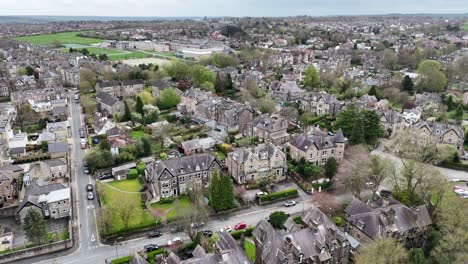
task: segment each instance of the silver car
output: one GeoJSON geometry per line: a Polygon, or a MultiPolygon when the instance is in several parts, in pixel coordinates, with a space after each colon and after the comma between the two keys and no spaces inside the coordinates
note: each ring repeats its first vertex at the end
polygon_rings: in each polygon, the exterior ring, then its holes
{"type": "Polygon", "coordinates": [[[94,195],[92,191],[89,191],[87,194],[88,201],[89,200],[93,200],[94,199],[94,195]]]}

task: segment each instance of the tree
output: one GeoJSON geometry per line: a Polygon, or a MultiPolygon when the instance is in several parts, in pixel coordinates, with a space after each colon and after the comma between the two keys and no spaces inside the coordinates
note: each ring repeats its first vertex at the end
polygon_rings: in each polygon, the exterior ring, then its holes
{"type": "Polygon", "coordinates": [[[160,101],[159,99],[158,107],[161,109],[170,109],[177,106],[180,102],[180,97],[175,90],[176,89],[170,88],[169,88],[162,91],[160,101]]]}
{"type": "Polygon", "coordinates": [[[324,174],[327,178],[332,179],[335,175],[337,171],[337,167],[338,165],[336,160],[334,157],[330,157],[327,161],[324,166],[324,174]]]}
{"type": "Polygon", "coordinates": [[[351,135],[356,122],[359,116],[359,112],[354,104],[348,107],[345,111],[340,112],[338,116],[337,117],[335,124],[335,128],[337,129],[341,128],[345,136],[350,137],[351,135]]]}
{"type": "Polygon", "coordinates": [[[310,111],[304,111],[301,115],[299,119],[300,123],[301,126],[305,129],[307,129],[307,127],[313,124],[314,118],[316,118],[316,114],[310,111]]]}
{"type": "Polygon", "coordinates": [[[303,170],[303,175],[306,180],[315,179],[317,178],[320,173],[320,167],[310,164],[305,164],[303,170]]]}
{"type": "Polygon", "coordinates": [[[368,93],[368,95],[378,96],[377,95],[376,86],[374,85],[372,85],[368,93]]]}
{"type": "Polygon", "coordinates": [[[444,73],[441,71],[441,67],[439,62],[431,60],[422,61],[418,67],[417,71],[419,74],[419,82],[418,86],[420,91],[435,92],[443,92],[447,83],[447,80],[444,73]]]}
{"type": "Polygon", "coordinates": [[[98,225],[101,233],[105,235],[110,233],[112,229],[113,225],[113,211],[107,206],[103,206],[105,207],[101,207],[98,211],[98,225]]]}
{"type": "Polygon", "coordinates": [[[414,84],[411,78],[407,75],[404,76],[402,83],[402,88],[401,90],[406,92],[410,94],[413,94],[414,84]]]}
{"type": "Polygon", "coordinates": [[[120,220],[121,220],[126,230],[127,229],[130,223],[130,222],[137,211],[134,209],[140,206],[138,199],[120,199],[119,202],[114,204],[115,208],[114,209],[118,215],[120,220]]]}
{"type": "Polygon", "coordinates": [[[275,112],[276,108],[276,101],[269,97],[264,97],[257,101],[258,102],[257,105],[259,111],[263,113],[267,113],[271,114],[275,112]]]}
{"type": "Polygon", "coordinates": [[[277,211],[272,213],[269,215],[269,221],[272,226],[276,229],[282,229],[284,228],[284,224],[288,218],[289,217],[285,212],[281,211],[277,211]]]}
{"type": "Polygon", "coordinates": [[[295,121],[297,120],[299,116],[299,112],[298,111],[295,107],[291,107],[287,106],[288,107],[284,107],[280,110],[279,114],[283,117],[288,120],[295,121]]]}
{"type": "Polygon", "coordinates": [[[126,122],[127,121],[131,121],[131,114],[127,101],[124,101],[124,115],[122,117],[122,121],[126,122]]]}
{"type": "Polygon", "coordinates": [[[349,141],[349,144],[351,145],[366,144],[364,132],[363,119],[362,117],[358,117],[355,122],[353,128],[349,141]]]}
{"type": "Polygon", "coordinates": [[[90,53],[88,49],[87,48],[83,48],[82,50],[81,48],[81,53],[86,56],[88,56],[90,53]]]}
{"type": "Polygon", "coordinates": [[[372,184],[370,188],[372,191],[372,198],[375,198],[375,195],[381,185],[387,177],[395,165],[392,160],[391,160],[387,158],[382,158],[378,156],[372,154],[371,158],[369,179],[372,184]]]}
{"type": "Polygon", "coordinates": [[[363,124],[364,139],[366,143],[370,145],[374,145],[377,143],[378,139],[384,135],[384,130],[381,125],[380,118],[376,111],[370,110],[364,110],[360,112],[360,113],[363,124]]]}
{"type": "Polygon", "coordinates": [[[362,264],[379,263],[394,264],[407,263],[408,258],[408,254],[401,244],[391,238],[382,238],[378,240],[366,245],[366,247],[362,248],[356,256],[356,264],[362,264]]]}
{"type": "Polygon", "coordinates": [[[317,192],[313,195],[311,200],[313,204],[317,207],[325,214],[330,217],[335,213],[339,211],[340,211],[341,207],[339,203],[336,201],[335,197],[326,192],[322,191],[323,192],[317,192]]]}
{"type": "Polygon", "coordinates": [[[99,150],[94,150],[86,154],[85,158],[86,162],[93,170],[110,167],[113,163],[113,157],[110,151],[108,150],[103,150],[97,149],[99,150]]]}
{"type": "Polygon", "coordinates": [[[194,87],[200,87],[205,83],[211,83],[213,86],[215,82],[216,74],[205,67],[201,65],[194,65],[192,68],[192,74],[191,72],[192,79],[192,83],[194,87]]]}
{"type": "Polygon", "coordinates": [[[141,140],[143,147],[143,156],[147,156],[152,154],[152,148],[150,140],[145,136],[144,135],[141,139],[141,140]]]}
{"type": "Polygon", "coordinates": [[[45,239],[47,234],[47,230],[46,228],[45,221],[40,211],[33,209],[31,206],[27,211],[23,221],[23,228],[25,232],[27,239],[32,243],[38,245],[42,243],[45,239]]]}
{"type": "Polygon", "coordinates": [[[224,90],[225,92],[229,92],[233,90],[234,89],[233,84],[232,78],[230,73],[228,73],[225,75],[224,82],[224,90]]]}
{"type": "Polygon", "coordinates": [[[110,150],[111,148],[111,146],[109,142],[107,141],[109,140],[105,140],[105,139],[101,141],[98,146],[100,150],[110,150]]]}
{"type": "Polygon", "coordinates": [[[140,96],[137,96],[136,105],[136,112],[142,115],[142,117],[144,117],[145,113],[143,109],[144,105],[142,100],[140,96]]]}
{"type": "Polygon", "coordinates": [[[234,197],[232,181],[230,177],[222,175],[218,177],[218,173],[216,170],[213,174],[212,179],[210,185],[210,205],[217,211],[223,211],[234,207],[234,197]]]}
{"type": "Polygon", "coordinates": [[[224,81],[221,77],[220,72],[217,72],[214,85],[214,88],[217,93],[222,93],[224,90],[225,84],[224,86],[224,81]]]}
{"type": "Polygon", "coordinates": [[[397,68],[398,62],[398,58],[396,54],[393,50],[389,49],[385,49],[385,50],[383,53],[383,62],[386,68],[391,70],[395,70],[397,68]]]}
{"type": "Polygon", "coordinates": [[[82,91],[87,92],[91,90],[96,86],[97,80],[97,74],[93,71],[89,69],[85,68],[82,68],[80,72],[80,80],[79,89],[82,91]]]}
{"type": "Polygon", "coordinates": [[[409,263],[414,264],[424,264],[426,263],[426,259],[425,259],[423,250],[419,248],[414,248],[409,251],[409,263]]]}
{"type": "Polygon", "coordinates": [[[305,70],[304,75],[304,79],[303,84],[304,82],[304,87],[308,90],[312,90],[318,88],[320,85],[320,78],[316,68],[312,65],[311,65],[305,70]]]}
{"type": "Polygon", "coordinates": [[[108,60],[108,58],[107,54],[103,53],[104,54],[99,54],[98,59],[102,61],[104,61],[108,60]]]}
{"type": "Polygon", "coordinates": [[[355,145],[348,147],[343,160],[341,161],[337,171],[336,180],[339,187],[353,193],[353,195],[359,198],[362,191],[365,187],[365,184],[368,180],[371,173],[370,168],[370,159],[369,152],[366,146],[362,145],[355,145]]]}
{"type": "Polygon", "coordinates": [[[34,68],[30,67],[32,66],[28,66],[24,69],[26,69],[26,74],[29,76],[33,76],[35,72],[34,68]]]}
{"type": "Polygon", "coordinates": [[[460,104],[456,109],[455,114],[454,116],[457,121],[461,121],[463,120],[464,110],[463,112],[463,108],[460,104]]]}
{"type": "Polygon", "coordinates": [[[16,123],[20,125],[22,131],[23,129],[24,131],[24,124],[33,122],[38,119],[38,114],[30,107],[32,106],[28,104],[24,104],[20,106],[17,109],[16,123]]]}

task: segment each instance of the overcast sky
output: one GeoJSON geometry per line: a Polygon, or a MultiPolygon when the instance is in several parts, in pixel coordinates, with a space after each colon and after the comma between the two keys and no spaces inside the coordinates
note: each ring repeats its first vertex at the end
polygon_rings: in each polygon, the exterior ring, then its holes
{"type": "Polygon", "coordinates": [[[0,0],[0,15],[53,15],[76,16],[285,16],[308,15],[316,16],[325,15],[350,15],[373,14],[404,13],[468,13],[468,0],[336,0],[0,0]]]}

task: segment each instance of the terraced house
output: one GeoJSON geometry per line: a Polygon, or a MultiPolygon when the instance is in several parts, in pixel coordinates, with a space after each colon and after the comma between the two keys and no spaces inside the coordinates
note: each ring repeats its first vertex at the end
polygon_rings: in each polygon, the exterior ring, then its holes
{"type": "Polygon", "coordinates": [[[238,184],[244,183],[247,181],[256,181],[262,178],[269,177],[273,177],[276,182],[285,179],[287,167],[286,160],[286,156],[279,148],[272,144],[262,144],[255,147],[238,149],[228,154],[226,161],[226,165],[229,171],[238,184]]]}
{"type": "Polygon", "coordinates": [[[313,112],[318,116],[325,115],[330,115],[335,116],[345,107],[345,103],[338,100],[332,95],[325,92],[315,92],[306,94],[304,98],[300,102],[300,106],[299,104],[300,109],[313,112]]]}
{"type": "Polygon", "coordinates": [[[148,178],[154,187],[154,191],[153,195],[158,198],[176,197],[187,192],[188,189],[193,188],[208,188],[210,184],[212,174],[216,170],[220,170],[220,164],[209,154],[199,154],[183,157],[178,157],[158,162],[153,162],[148,168],[148,178]]]}
{"type": "Polygon", "coordinates": [[[463,151],[464,131],[459,125],[446,124],[435,122],[428,122],[424,121],[416,124],[411,128],[413,131],[416,138],[420,143],[424,143],[428,140],[432,140],[440,144],[447,144],[454,145],[461,154],[463,151]]]}
{"type": "Polygon", "coordinates": [[[290,153],[293,160],[300,161],[303,157],[308,162],[317,165],[324,165],[330,157],[334,157],[337,161],[341,161],[344,155],[344,151],[347,140],[340,129],[335,135],[328,134],[318,129],[315,129],[312,135],[299,135],[290,142],[290,153]]]}

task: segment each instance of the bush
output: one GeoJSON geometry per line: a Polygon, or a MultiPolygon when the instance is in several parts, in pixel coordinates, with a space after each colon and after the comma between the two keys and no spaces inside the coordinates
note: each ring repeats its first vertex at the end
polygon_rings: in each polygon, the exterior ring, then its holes
{"type": "Polygon", "coordinates": [[[244,231],[242,230],[236,230],[234,231],[233,231],[230,233],[233,238],[237,240],[238,239],[240,239],[242,233],[244,233],[244,231]]]}
{"type": "Polygon", "coordinates": [[[270,201],[274,201],[274,200],[286,197],[294,197],[298,195],[298,190],[296,189],[288,189],[286,190],[285,190],[273,193],[266,195],[260,196],[260,200],[261,202],[270,201]]]}
{"type": "Polygon", "coordinates": [[[344,227],[345,223],[345,222],[342,217],[336,216],[337,217],[332,217],[332,221],[339,227],[344,227]]]}
{"type": "Polygon", "coordinates": [[[301,216],[295,216],[294,218],[293,216],[293,221],[297,224],[303,224],[303,222],[301,216]]]}
{"type": "Polygon", "coordinates": [[[169,197],[167,198],[161,198],[159,202],[159,204],[170,204],[174,202],[175,200],[175,198],[169,197]]]}
{"type": "Polygon", "coordinates": [[[130,262],[133,258],[133,256],[128,256],[120,258],[119,258],[111,261],[112,264],[126,264],[130,262]]]}
{"type": "Polygon", "coordinates": [[[137,170],[135,169],[131,169],[128,174],[127,177],[127,179],[134,179],[138,178],[139,175],[137,170]]]}
{"type": "Polygon", "coordinates": [[[160,248],[160,249],[150,252],[147,254],[147,258],[150,263],[154,263],[154,260],[155,256],[162,254],[166,254],[167,252],[164,248],[160,248]]]}
{"type": "Polygon", "coordinates": [[[259,187],[259,183],[255,182],[247,184],[247,190],[258,189],[259,187]]]}
{"type": "Polygon", "coordinates": [[[323,190],[327,189],[332,186],[332,182],[330,181],[326,182],[318,183],[313,183],[312,186],[313,186],[315,190],[318,190],[320,186],[322,191],[323,190]]]}
{"type": "Polygon", "coordinates": [[[255,228],[255,226],[250,226],[249,228],[248,226],[245,230],[245,236],[248,237],[252,236],[252,233],[255,228]]]}
{"type": "Polygon", "coordinates": [[[137,172],[138,170],[139,175],[144,175],[145,173],[146,168],[146,164],[142,162],[140,162],[136,167],[137,172]]]}

